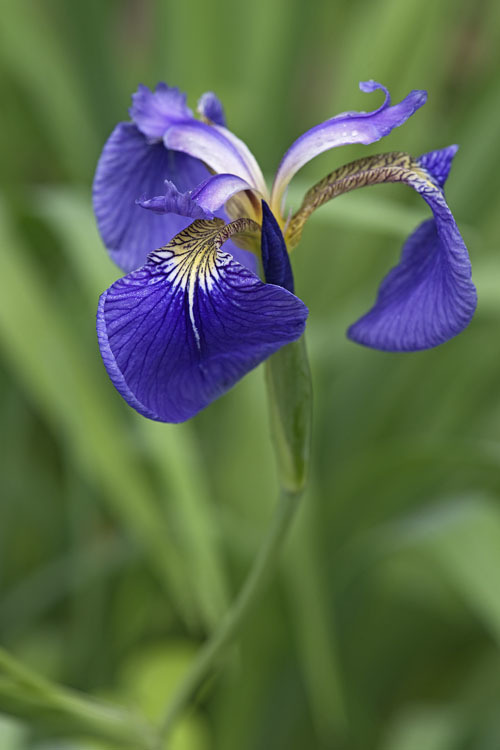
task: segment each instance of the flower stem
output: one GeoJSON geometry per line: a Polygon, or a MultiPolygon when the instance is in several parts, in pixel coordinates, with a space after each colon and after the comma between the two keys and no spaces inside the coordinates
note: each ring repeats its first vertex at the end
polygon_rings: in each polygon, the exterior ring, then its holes
{"type": "MultiPolygon", "coordinates": [[[[212,636],[201,649],[192,667],[185,677],[167,708],[160,730],[161,743],[165,742],[179,716],[187,706],[213,669],[221,656],[238,633],[243,622],[264,588],[275,565],[284,540],[296,511],[301,492],[294,492],[283,490],[270,527],[245,582],[236,599],[212,636]]],[[[160,743],[159,748],[164,747],[160,743]]]]}

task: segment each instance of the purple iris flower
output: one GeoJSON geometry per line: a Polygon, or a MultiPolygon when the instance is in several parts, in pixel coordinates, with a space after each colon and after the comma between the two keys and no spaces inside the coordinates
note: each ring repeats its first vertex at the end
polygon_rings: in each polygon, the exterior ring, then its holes
{"type": "Polygon", "coordinates": [[[428,204],[434,216],[417,228],[405,243],[399,264],[383,279],[373,308],[349,328],[348,337],[364,345],[387,351],[415,351],[437,346],[462,331],[469,324],[477,304],[467,250],[444,196],[443,188],[457,147],[453,146],[415,158],[397,151],[359,160],[337,169],[308,191],[297,213],[286,216],[285,205],[287,186],[298,170],[317,155],[338,145],[374,143],[402,124],[426,102],[426,92],[415,91],[393,106],[387,89],[372,81],[359,84],[365,93],[381,89],[386,96],[382,106],[371,112],[347,112],[332,118],[304,133],[285,153],[269,191],[256,160],[245,144],[226,128],[223,107],[212,92],[200,97],[197,119],[186,105],[185,95],[161,82],[154,91],[140,85],[130,110],[131,122],[119,124],[108,139],[98,164],[93,191],[94,207],[101,236],[112,258],[127,274],[101,295],[96,326],[101,353],[110,378],[125,400],[145,417],[167,422],[181,422],[193,416],[276,350],[302,336],[309,310],[295,294],[289,252],[298,244],[305,221],[316,208],[343,192],[381,182],[402,182],[416,190],[428,204]]]}

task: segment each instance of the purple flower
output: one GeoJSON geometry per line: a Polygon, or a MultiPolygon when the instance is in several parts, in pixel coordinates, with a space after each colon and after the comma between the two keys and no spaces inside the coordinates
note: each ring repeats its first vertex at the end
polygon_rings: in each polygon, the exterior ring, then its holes
{"type": "Polygon", "coordinates": [[[288,183],[305,163],[333,146],[374,143],[407,120],[426,101],[426,92],[414,91],[394,106],[386,88],[372,81],[360,84],[365,93],[381,89],[386,99],[374,112],[347,112],[330,119],[306,132],[288,149],[279,166],[270,192],[254,157],[245,144],[226,128],[223,107],[212,92],[201,96],[196,119],[179,90],[159,83],[154,92],[140,85],[130,110],[132,122],[118,124],[106,143],[95,176],[93,198],[99,230],[113,260],[127,273],[101,296],[96,324],[102,356],[111,380],[127,402],[143,415],[160,421],[179,422],[190,418],[279,348],[301,337],[309,310],[295,295],[289,253],[298,242],[305,222],[314,210],[339,194],[371,184],[400,181],[413,188],[428,204],[434,216],[417,228],[404,245],[400,262],[383,280],[374,307],[348,330],[349,337],[362,344],[387,351],[414,351],[437,346],[462,331],[469,324],[476,306],[476,292],[471,280],[468,253],[442,191],[457,147],[434,151],[417,158],[397,152],[361,159],[334,171],[307,192],[299,211],[285,219],[285,202],[288,183]],[[260,264],[264,281],[256,274],[260,264]]]}

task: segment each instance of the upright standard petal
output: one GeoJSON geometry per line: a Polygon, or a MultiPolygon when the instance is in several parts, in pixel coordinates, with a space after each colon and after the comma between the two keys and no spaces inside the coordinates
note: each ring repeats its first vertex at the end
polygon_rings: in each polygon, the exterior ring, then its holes
{"type": "Polygon", "coordinates": [[[224,128],[193,120],[171,126],[164,134],[163,138],[166,148],[182,152],[202,161],[216,173],[228,173],[238,176],[261,192],[262,186],[258,177],[260,171],[248,149],[239,139],[224,128]]]}
{"type": "Polygon", "coordinates": [[[133,104],[129,111],[134,123],[150,144],[163,139],[166,147],[201,160],[217,173],[232,173],[248,181],[261,192],[266,190],[264,180],[258,164],[246,145],[225,127],[225,118],[222,105],[213,92],[208,92],[201,97],[198,104],[198,110],[205,121],[201,122],[195,119],[186,104],[186,96],[177,89],[169,87],[164,83],[159,83],[154,92],[144,85],[140,85],[137,92],[132,96],[133,104]]]}
{"type": "Polygon", "coordinates": [[[149,141],[160,141],[168,127],[175,123],[193,119],[193,114],[186,104],[186,95],[182,93],[175,87],[169,87],[162,82],[157,84],[154,93],[145,85],[139,85],[137,92],[132,95],[132,105],[129,111],[131,118],[137,127],[149,141]]]}
{"type": "Polygon", "coordinates": [[[197,109],[198,113],[206,120],[211,123],[225,127],[226,125],[226,120],[223,106],[217,96],[212,92],[206,92],[199,98],[197,109]]]}
{"type": "Polygon", "coordinates": [[[142,196],[156,196],[164,192],[165,179],[171,180],[180,191],[191,190],[208,176],[206,168],[198,161],[187,155],[167,150],[162,143],[150,144],[136,126],[130,123],[121,123],[115,129],[105,145],[97,167],[93,188],[93,202],[99,230],[112,259],[126,272],[143,266],[151,249],[162,246],[190,222],[186,219],[172,214],[158,215],[144,209],[135,202],[142,196]]]}
{"type": "Polygon", "coordinates": [[[357,143],[367,145],[377,141],[397,127],[401,125],[425,103],[427,96],[426,91],[414,90],[402,101],[392,107],[388,89],[373,81],[359,83],[361,90],[367,93],[381,88],[385,94],[385,100],[381,107],[372,112],[347,112],[336,116],[311,129],[298,138],[285,154],[278,168],[273,186],[271,198],[271,208],[276,212],[282,210],[282,203],[286,189],[291,179],[301,167],[316,156],[333,147],[357,143]]]}
{"type": "Polygon", "coordinates": [[[237,152],[244,163],[248,173],[251,177],[252,186],[266,198],[268,195],[268,189],[260,167],[255,157],[246,144],[232,132],[225,127],[214,125],[214,129],[228,141],[230,142],[233,147],[237,152]]]}
{"type": "Polygon", "coordinates": [[[210,221],[198,220],[178,235],[162,250],[151,254],[146,265],[113,284],[101,297],[98,310],[97,327],[102,357],[112,382],[128,403],[143,415],[159,421],[180,422],[188,419],[230,388],[245,374],[282,346],[300,337],[305,327],[307,308],[291,293],[277,286],[266,284],[219,248],[233,233],[255,231],[259,227],[252,222],[244,219],[225,226],[221,220],[210,221]]]}

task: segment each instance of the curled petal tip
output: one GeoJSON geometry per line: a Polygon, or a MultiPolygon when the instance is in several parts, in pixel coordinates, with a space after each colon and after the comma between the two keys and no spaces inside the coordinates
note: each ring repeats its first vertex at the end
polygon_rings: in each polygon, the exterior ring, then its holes
{"type": "Polygon", "coordinates": [[[388,90],[384,85],[377,82],[372,79],[368,80],[359,82],[359,87],[361,91],[365,93],[369,93],[373,92],[377,90],[382,90],[385,95],[385,100],[382,106],[384,108],[390,105],[391,101],[390,94],[388,90]]]}
{"type": "Polygon", "coordinates": [[[349,111],[336,116],[316,126],[299,137],[286,152],[278,168],[272,190],[271,207],[280,207],[286,189],[291,179],[302,166],[316,156],[333,147],[358,143],[368,145],[379,140],[407,121],[426,101],[427,93],[422,90],[413,90],[401,101],[394,105],[390,105],[391,99],[387,88],[375,81],[360,82],[361,91],[370,92],[380,89],[385,93],[385,99],[381,106],[370,112],[349,111]]]}
{"type": "MultiPolygon", "coordinates": [[[[359,89],[365,93],[371,93],[377,90],[383,91],[385,95],[385,101],[379,109],[379,111],[391,105],[391,97],[388,88],[382,84],[373,80],[359,82],[359,89]]],[[[412,90],[403,101],[411,103],[414,107],[414,111],[423,105],[427,99],[427,90],[412,90]]]]}
{"type": "Polygon", "coordinates": [[[373,79],[370,79],[366,81],[360,81],[359,86],[360,90],[364,92],[370,92],[380,88],[387,90],[383,85],[377,82],[373,79]]]}

